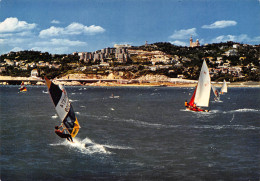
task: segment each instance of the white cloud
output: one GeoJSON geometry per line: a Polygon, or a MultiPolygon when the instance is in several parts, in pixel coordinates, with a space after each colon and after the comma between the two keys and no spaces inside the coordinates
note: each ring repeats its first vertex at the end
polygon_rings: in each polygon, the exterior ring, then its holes
{"type": "Polygon", "coordinates": [[[183,41],[175,40],[177,41],[170,41],[170,43],[178,46],[187,46],[189,45],[185,42],[181,42],[183,41]]]}
{"type": "Polygon", "coordinates": [[[193,28],[189,29],[184,29],[176,31],[175,29],[174,33],[170,36],[170,38],[175,39],[188,39],[191,35],[193,36],[197,36],[196,29],[197,28],[193,28]]]}
{"type": "Polygon", "coordinates": [[[74,41],[67,39],[52,39],[47,41],[42,41],[40,40],[29,44],[28,46],[31,47],[28,49],[30,49],[36,50],[44,52],[63,54],[64,53],[69,53],[73,48],[76,52],[78,48],[81,47],[87,46],[87,44],[86,42],[78,41],[74,41]]]}
{"type": "Polygon", "coordinates": [[[54,24],[60,24],[60,21],[56,20],[52,20],[51,23],[54,24]]]}
{"type": "Polygon", "coordinates": [[[46,37],[56,36],[67,35],[76,35],[83,34],[94,35],[98,33],[102,33],[106,30],[100,26],[98,26],[92,25],[88,27],[89,26],[83,26],[85,25],[78,23],[74,22],[64,28],[60,27],[56,27],[52,26],[49,28],[41,31],[39,35],[39,36],[43,38],[46,37]]]}
{"type": "Polygon", "coordinates": [[[73,41],[66,39],[52,39],[49,41],[39,41],[32,44],[34,46],[65,46],[63,45],[70,46],[86,46],[87,44],[87,43],[80,41],[73,41]]]}
{"type": "MultiPolygon", "coordinates": [[[[255,37],[250,41],[255,42],[260,42],[260,36],[256,36],[258,37],[255,37]]],[[[260,0],[259,0],[259,1],[260,1],[260,0]]]]}
{"type": "Polygon", "coordinates": [[[232,35],[222,35],[217,37],[211,40],[213,41],[210,42],[214,43],[225,42],[229,41],[238,42],[249,42],[253,41],[247,36],[249,35],[243,34],[242,34],[238,36],[232,35]]]}
{"type": "Polygon", "coordinates": [[[5,39],[0,39],[0,45],[4,43],[5,41],[5,39]]]}
{"type": "Polygon", "coordinates": [[[104,29],[103,28],[99,26],[92,25],[88,27],[86,25],[84,28],[84,33],[93,35],[97,33],[102,33],[106,30],[104,29]]]}
{"type": "Polygon", "coordinates": [[[44,52],[48,52],[54,54],[52,53],[59,54],[68,54],[69,50],[70,50],[69,47],[66,47],[63,46],[59,47],[34,47],[30,49],[32,50],[44,52]]]}
{"type": "Polygon", "coordinates": [[[16,52],[24,50],[23,48],[19,47],[14,47],[14,48],[9,51],[11,51],[16,52]]]}
{"type": "Polygon", "coordinates": [[[41,37],[42,37],[57,36],[61,34],[63,34],[64,29],[62,28],[52,26],[48,29],[42,30],[39,35],[41,37]]]}
{"type": "Polygon", "coordinates": [[[236,21],[226,20],[220,20],[222,21],[217,21],[212,24],[208,25],[203,25],[202,28],[210,29],[223,28],[231,26],[235,26],[237,23],[236,21]]]}
{"type": "Polygon", "coordinates": [[[28,43],[30,40],[22,38],[8,38],[6,39],[1,39],[0,44],[2,44],[8,46],[12,46],[14,47],[19,46],[24,44],[28,44],[28,43]]]}
{"type": "Polygon", "coordinates": [[[0,34],[0,38],[3,38],[12,36],[14,34],[8,33],[9,34],[5,33],[7,34],[0,34]]]}
{"type": "Polygon", "coordinates": [[[0,33],[16,32],[23,31],[28,31],[33,29],[37,26],[34,23],[30,24],[25,21],[19,21],[17,18],[13,17],[9,17],[11,18],[7,18],[2,22],[0,24],[0,33]]]}

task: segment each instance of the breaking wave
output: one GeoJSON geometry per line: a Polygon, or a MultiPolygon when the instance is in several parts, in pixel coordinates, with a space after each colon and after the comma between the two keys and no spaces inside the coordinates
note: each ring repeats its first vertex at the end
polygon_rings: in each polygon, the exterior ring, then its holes
{"type": "Polygon", "coordinates": [[[59,118],[58,117],[58,115],[56,114],[50,117],[53,119],[59,118]]]}
{"type": "Polygon", "coordinates": [[[79,100],[75,100],[69,99],[70,102],[77,102],[79,100]]]}
{"type": "Polygon", "coordinates": [[[111,152],[107,151],[104,146],[104,145],[99,144],[95,143],[88,138],[86,138],[82,140],[79,138],[73,138],[73,143],[66,140],[65,140],[62,142],[55,144],[49,144],[52,146],[61,146],[59,145],[66,146],[72,148],[74,148],[81,153],[86,154],[111,154],[111,152]]]}
{"type": "MultiPolygon", "coordinates": [[[[124,122],[133,123],[135,126],[140,127],[156,127],[156,128],[169,127],[167,126],[162,124],[154,123],[150,123],[142,121],[131,119],[123,119],[124,122]]],[[[121,120],[115,120],[118,121],[123,121],[121,120]]]]}
{"type": "Polygon", "coordinates": [[[61,146],[59,145],[66,146],[72,148],[74,148],[79,152],[83,154],[89,154],[87,155],[94,154],[113,154],[109,151],[105,149],[107,148],[114,149],[126,150],[124,149],[132,149],[134,148],[124,146],[112,145],[106,145],[98,144],[94,142],[90,139],[86,137],[86,138],[82,140],[79,138],[73,138],[73,143],[66,140],[65,140],[62,142],[55,144],[49,144],[52,146],[61,146]]]}
{"type": "Polygon", "coordinates": [[[200,129],[213,129],[218,130],[223,129],[227,129],[242,130],[259,130],[260,128],[260,127],[251,126],[237,125],[201,125],[197,126],[191,126],[191,128],[200,129]]]}
{"type": "Polygon", "coordinates": [[[130,147],[121,146],[111,145],[103,145],[104,147],[112,149],[118,149],[123,150],[130,149],[134,149],[130,147]]]}
{"type": "Polygon", "coordinates": [[[252,109],[244,108],[242,109],[233,110],[229,111],[225,112],[225,111],[222,113],[231,113],[242,112],[240,113],[247,112],[259,112],[260,110],[252,109]]]}

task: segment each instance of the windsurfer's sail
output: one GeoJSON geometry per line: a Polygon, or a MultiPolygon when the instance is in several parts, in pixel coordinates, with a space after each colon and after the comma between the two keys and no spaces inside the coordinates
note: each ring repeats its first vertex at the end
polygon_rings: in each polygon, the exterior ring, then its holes
{"type": "Polygon", "coordinates": [[[227,84],[225,80],[224,79],[222,87],[220,92],[222,93],[220,94],[227,93],[227,84]]]}
{"type": "Polygon", "coordinates": [[[20,92],[26,92],[27,90],[28,89],[24,86],[24,82],[22,81],[20,89],[19,87],[20,92]]]}
{"type": "Polygon", "coordinates": [[[211,86],[211,81],[208,68],[205,61],[204,61],[202,66],[199,78],[198,85],[197,85],[195,90],[189,103],[186,104],[187,109],[194,111],[207,111],[209,110],[205,110],[198,107],[196,106],[208,107],[209,103],[211,86]]]}
{"type": "Polygon", "coordinates": [[[219,91],[214,87],[216,86],[212,85],[211,84],[213,92],[215,96],[215,101],[219,101],[220,100],[220,96],[219,91]]]}
{"type": "Polygon", "coordinates": [[[56,111],[59,117],[65,126],[67,130],[72,137],[75,137],[77,134],[80,128],[77,118],[75,114],[72,106],[68,99],[67,94],[64,88],[60,85],[59,86],[50,81],[49,79],[45,77],[46,86],[47,86],[53,102],[55,106],[56,111]]]}

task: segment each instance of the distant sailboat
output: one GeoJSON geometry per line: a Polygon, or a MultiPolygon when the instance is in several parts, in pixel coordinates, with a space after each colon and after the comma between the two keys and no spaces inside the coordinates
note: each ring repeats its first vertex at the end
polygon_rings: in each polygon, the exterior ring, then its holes
{"type": "Polygon", "coordinates": [[[211,85],[212,89],[215,96],[214,100],[216,101],[220,101],[220,96],[219,92],[212,83],[211,85]]]}
{"type": "Polygon", "coordinates": [[[225,80],[224,79],[223,83],[220,93],[222,94],[227,93],[227,84],[225,80]]]}
{"type": "Polygon", "coordinates": [[[55,107],[57,113],[63,124],[63,126],[65,126],[67,132],[73,137],[75,137],[77,134],[80,128],[77,118],[75,114],[72,106],[70,102],[69,101],[67,94],[64,88],[60,85],[59,86],[50,81],[49,79],[45,77],[45,79],[46,85],[50,94],[55,107]]]}
{"type": "Polygon", "coordinates": [[[111,98],[119,98],[121,96],[114,96],[113,92],[111,96],[108,97],[111,98]]]}
{"type": "Polygon", "coordinates": [[[24,86],[24,82],[22,80],[21,87],[19,89],[20,92],[27,92],[27,88],[24,86]]]}
{"type": "Polygon", "coordinates": [[[204,61],[201,70],[198,83],[195,90],[189,103],[185,102],[185,105],[188,110],[199,112],[208,112],[208,110],[200,108],[201,107],[208,107],[209,105],[210,94],[211,86],[211,81],[208,68],[206,63],[204,59],[204,61]],[[198,106],[200,107],[197,107],[198,106]]]}

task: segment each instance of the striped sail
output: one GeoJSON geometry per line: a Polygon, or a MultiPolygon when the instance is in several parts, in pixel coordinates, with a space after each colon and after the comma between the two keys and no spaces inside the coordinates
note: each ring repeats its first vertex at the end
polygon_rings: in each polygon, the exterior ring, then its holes
{"type": "Polygon", "coordinates": [[[59,86],[50,81],[49,79],[45,77],[46,86],[48,87],[48,90],[51,96],[51,98],[53,102],[57,113],[59,117],[63,123],[67,130],[71,135],[73,137],[75,137],[77,134],[79,130],[80,126],[78,122],[77,118],[75,114],[72,106],[70,102],[69,101],[67,94],[64,88],[60,85],[59,86]]]}
{"type": "Polygon", "coordinates": [[[209,103],[210,95],[211,85],[211,81],[208,68],[206,63],[204,59],[204,61],[201,70],[200,74],[197,88],[194,103],[198,106],[208,107],[209,103]]]}

